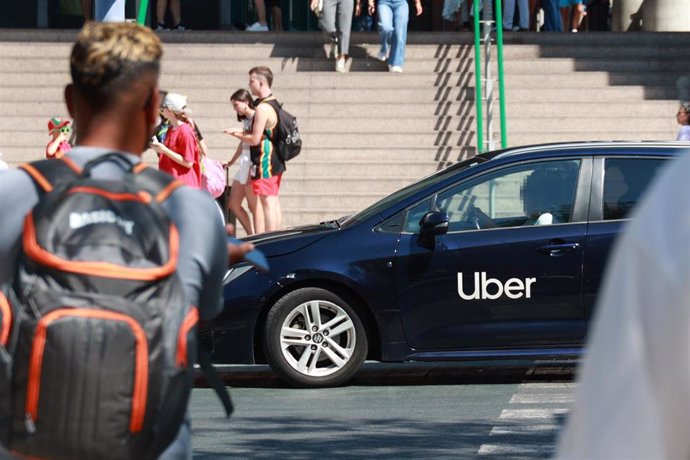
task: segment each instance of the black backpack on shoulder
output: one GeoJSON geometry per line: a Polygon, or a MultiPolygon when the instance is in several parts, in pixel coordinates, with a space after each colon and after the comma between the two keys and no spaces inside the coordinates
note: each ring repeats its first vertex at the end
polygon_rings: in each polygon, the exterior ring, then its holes
{"type": "Polygon", "coordinates": [[[183,421],[193,381],[193,366],[197,357],[198,308],[187,303],[181,281],[176,273],[179,236],[176,227],[161,204],[183,183],[142,163],[132,166],[127,157],[109,153],[90,162],[82,170],[68,158],[40,161],[22,166],[39,188],[39,201],[25,219],[17,272],[12,286],[0,287],[0,439],[7,448],[23,457],[59,459],[156,459],[176,436],[183,421]],[[126,161],[130,168],[119,181],[91,177],[90,170],[103,161],[126,161]]]}
{"type": "Polygon", "coordinates": [[[278,121],[273,139],[274,147],[281,161],[285,163],[299,155],[302,147],[302,140],[300,136],[296,118],[291,114],[282,108],[282,104],[275,99],[263,100],[268,104],[276,111],[278,121]]]}

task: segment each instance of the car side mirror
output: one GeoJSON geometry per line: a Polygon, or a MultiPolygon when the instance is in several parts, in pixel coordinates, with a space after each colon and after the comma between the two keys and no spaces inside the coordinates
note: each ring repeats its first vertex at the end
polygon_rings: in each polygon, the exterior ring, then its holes
{"type": "Polygon", "coordinates": [[[426,213],[421,219],[419,224],[420,226],[420,242],[428,244],[432,243],[435,236],[445,234],[448,232],[449,218],[447,214],[439,210],[434,210],[426,213]]]}

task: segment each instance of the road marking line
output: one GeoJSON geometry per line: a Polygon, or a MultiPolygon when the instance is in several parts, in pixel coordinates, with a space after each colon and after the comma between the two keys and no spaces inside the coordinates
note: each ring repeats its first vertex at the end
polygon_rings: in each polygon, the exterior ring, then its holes
{"type": "Polygon", "coordinates": [[[492,444],[482,444],[478,452],[478,455],[526,455],[532,457],[549,455],[554,453],[554,449],[547,446],[523,446],[492,444]]]}
{"type": "Polygon", "coordinates": [[[514,394],[509,401],[510,404],[569,404],[574,402],[574,395],[562,393],[554,393],[550,394],[546,393],[541,393],[539,394],[514,394]]]}
{"type": "Polygon", "coordinates": [[[520,389],[538,389],[540,390],[545,389],[573,389],[577,387],[577,383],[522,383],[517,387],[520,389]]]}
{"type": "Polygon", "coordinates": [[[535,424],[537,425],[515,426],[504,425],[494,426],[489,433],[490,436],[505,435],[525,435],[538,433],[541,434],[549,432],[557,432],[560,428],[560,426],[555,424],[535,424]]]}
{"type": "Polygon", "coordinates": [[[503,420],[508,419],[554,419],[558,416],[567,414],[570,410],[566,408],[551,408],[547,409],[527,409],[507,410],[503,410],[499,418],[503,420]]]}

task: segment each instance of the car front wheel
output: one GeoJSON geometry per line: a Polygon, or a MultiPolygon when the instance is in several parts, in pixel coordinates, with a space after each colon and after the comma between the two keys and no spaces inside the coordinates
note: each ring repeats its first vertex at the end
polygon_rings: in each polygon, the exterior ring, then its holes
{"type": "Polygon", "coordinates": [[[368,343],[363,324],[356,312],[342,297],[330,291],[319,288],[302,288],[287,294],[276,302],[267,315],[265,339],[268,362],[281,378],[294,386],[307,387],[321,387],[342,385],[348,381],[360,367],[367,354],[368,343]]]}

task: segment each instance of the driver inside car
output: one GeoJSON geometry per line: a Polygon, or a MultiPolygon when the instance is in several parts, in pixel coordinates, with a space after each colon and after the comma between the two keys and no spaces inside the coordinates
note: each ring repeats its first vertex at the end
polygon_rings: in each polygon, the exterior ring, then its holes
{"type": "MultiPolygon", "coordinates": [[[[562,223],[563,221],[557,212],[558,202],[559,174],[553,171],[537,169],[526,177],[520,189],[520,194],[526,219],[522,226],[543,225],[548,225],[556,223],[562,223]]],[[[470,218],[478,229],[493,228],[498,227],[495,221],[478,207],[470,205],[469,212],[470,218]]]]}
{"type": "Polygon", "coordinates": [[[522,225],[549,225],[555,223],[561,223],[562,221],[555,212],[556,206],[552,205],[553,197],[549,192],[551,187],[549,187],[551,181],[548,175],[548,171],[536,170],[525,179],[521,192],[523,203],[523,209],[528,220],[522,225]]]}

